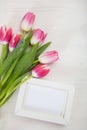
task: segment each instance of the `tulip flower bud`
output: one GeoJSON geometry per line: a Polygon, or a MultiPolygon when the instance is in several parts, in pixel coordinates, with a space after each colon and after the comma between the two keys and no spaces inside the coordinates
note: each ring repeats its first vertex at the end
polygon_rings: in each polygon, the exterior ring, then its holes
{"type": "Polygon", "coordinates": [[[54,50],[52,51],[48,51],[40,55],[38,59],[39,59],[40,63],[49,64],[54,62],[58,60],[59,59],[58,52],[54,50]]]}
{"type": "Polygon", "coordinates": [[[0,41],[4,44],[5,44],[9,43],[12,37],[12,30],[13,29],[9,28],[8,29],[4,26],[0,28],[0,41]]]}
{"type": "Polygon", "coordinates": [[[1,62],[2,64],[3,62],[6,58],[8,54],[8,44],[10,41],[12,37],[12,30],[13,29],[9,28],[8,29],[4,26],[0,28],[0,41],[2,45],[1,47],[1,49],[2,47],[0,56],[1,62]]]}
{"type": "Polygon", "coordinates": [[[49,66],[48,66],[45,64],[40,64],[36,66],[35,66],[32,71],[32,76],[37,78],[41,78],[48,74],[50,70],[49,66]]]}
{"type": "Polygon", "coordinates": [[[20,34],[14,34],[12,37],[11,41],[9,43],[9,50],[12,51],[14,50],[20,40],[20,34]]]}
{"type": "Polygon", "coordinates": [[[0,28],[0,42],[4,41],[4,36],[5,38],[7,28],[4,26],[0,28]]]}
{"type": "Polygon", "coordinates": [[[8,44],[9,43],[12,37],[12,29],[10,27],[8,30],[7,28],[6,34],[4,38],[4,42],[5,40],[8,44]]]}
{"type": "Polygon", "coordinates": [[[21,25],[21,29],[26,32],[28,32],[32,27],[34,23],[35,19],[35,15],[32,13],[29,12],[25,14],[22,20],[21,25]]]}
{"type": "Polygon", "coordinates": [[[47,35],[48,34],[46,34],[40,29],[36,29],[34,32],[34,33],[31,39],[31,44],[33,45],[39,42],[41,45],[43,43],[47,35]]]}

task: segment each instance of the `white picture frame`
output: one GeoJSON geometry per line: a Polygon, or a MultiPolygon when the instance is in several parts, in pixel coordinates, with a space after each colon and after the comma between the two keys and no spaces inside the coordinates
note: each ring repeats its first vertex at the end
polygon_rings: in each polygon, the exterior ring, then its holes
{"type": "Polygon", "coordinates": [[[16,105],[15,112],[16,115],[27,117],[50,122],[55,123],[57,123],[63,125],[67,125],[69,123],[71,111],[73,101],[74,93],[74,86],[61,83],[56,82],[48,81],[45,80],[32,78],[32,79],[29,80],[21,86],[20,87],[20,88],[16,105]]]}

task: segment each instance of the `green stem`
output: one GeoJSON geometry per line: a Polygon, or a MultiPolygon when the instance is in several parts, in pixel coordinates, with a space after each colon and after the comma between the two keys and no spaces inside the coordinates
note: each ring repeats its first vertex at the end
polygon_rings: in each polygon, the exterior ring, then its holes
{"type": "Polygon", "coordinates": [[[22,34],[22,38],[25,38],[26,34],[26,31],[23,30],[22,34]]]}
{"type": "Polygon", "coordinates": [[[13,87],[11,89],[8,90],[8,92],[7,92],[9,94],[10,93],[10,94],[13,93],[18,87],[21,86],[23,83],[30,79],[30,78],[32,78],[32,75],[29,76],[27,78],[25,78],[18,84],[14,88],[13,87]],[[12,89],[12,90],[11,90],[12,89]]]}
{"type": "Polygon", "coordinates": [[[8,95],[6,95],[0,103],[0,107],[3,105],[8,97],[8,95]]]}
{"type": "Polygon", "coordinates": [[[34,61],[33,64],[38,63],[40,61],[38,59],[34,61]]]}
{"type": "Polygon", "coordinates": [[[1,55],[1,65],[3,62],[6,58],[8,54],[8,44],[2,44],[2,48],[1,55]]]}
{"type": "Polygon", "coordinates": [[[24,74],[18,78],[12,83],[11,84],[9,83],[4,90],[3,89],[0,95],[0,100],[3,99],[3,98],[7,92],[8,91],[10,91],[8,90],[14,87],[20,82],[24,79],[24,77],[28,76],[28,73],[26,73],[24,74]]]}
{"type": "Polygon", "coordinates": [[[15,90],[25,82],[31,78],[32,78],[32,75],[28,76],[27,78],[25,78],[18,84],[13,88],[13,87],[9,89],[5,96],[4,97],[1,101],[0,103],[0,107],[4,104],[9,97],[13,94],[15,90]]]}

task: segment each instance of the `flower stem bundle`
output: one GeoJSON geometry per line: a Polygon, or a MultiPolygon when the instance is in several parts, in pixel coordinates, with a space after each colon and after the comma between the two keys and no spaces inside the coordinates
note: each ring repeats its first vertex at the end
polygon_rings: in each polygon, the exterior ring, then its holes
{"type": "Polygon", "coordinates": [[[41,78],[48,74],[50,70],[48,64],[52,63],[58,60],[58,53],[54,51],[48,52],[44,54],[43,52],[47,49],[46,48],[52,43],[50,42],[44,43],[45,39],[47,35],[40,29],[38,29],[34,30],[33,27],[35,16],[33,13],[27,12],[29,13],[26,13],[21,22],[21,30],[22,30],[21,34],[14,34],[11,28],[4,27],[4,26],[0,28],[0,42],[2,49],[1,55],[0,58],[0,107],[8,100],[18,87],[29,79],[33,77],[37,78],[41,78]]]}

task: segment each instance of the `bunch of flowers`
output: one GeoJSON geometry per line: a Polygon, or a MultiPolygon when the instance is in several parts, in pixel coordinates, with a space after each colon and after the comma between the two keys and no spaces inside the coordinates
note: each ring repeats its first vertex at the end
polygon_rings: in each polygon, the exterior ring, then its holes
{"type": "Polygon", "coordinates": [[[21,34],[14,34],[12,28],[8,28],[5,26],[0,27],[0,44],[1,48],[0,57],[0,107],[6,102],[19,86],[27,80],[32,77],[39,78],[41,78],[48,74],[50,70],[49,65],[49,64],[54,62],[58,60],[59,56],[58,57],[58,52],[55,50],[47,51],[46,53],[45,49],[52,43],[50,42],[44,43],[45,40],[47,36],[41,29],[33,29],[33,25],[35,20],[35,16],[33,13],[29,12],[27,13],[26,13],[22,19],[21,24],[21,34]]]}

